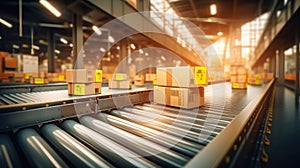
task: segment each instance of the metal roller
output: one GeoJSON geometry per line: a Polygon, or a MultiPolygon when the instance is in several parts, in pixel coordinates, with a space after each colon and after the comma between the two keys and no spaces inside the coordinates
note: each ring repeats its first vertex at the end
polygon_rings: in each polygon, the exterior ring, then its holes
{"type": "MultiPolygon", "coordinates": [[[[215,136],[219,134],[219,132],[225,127],[214,124],[219,122],[218,120],[209,118],[209,119],[201,121],[202,123],[203,124],[199,124],[199,119],[197,118],[197,114],[193,114],[196,115],[193,117],[189,115],[187,115],[183,113],[177,114],[163,110],[161,113],[161,110],[148,107],[140,106],[135,106],[137,109],[146,111],[141,114],[142,115],[150,116],[150,117],[159,115],[159,117],[161,117],[163,121],[167,121],[166,120],[172,123],[176,121],[179,124],[177,125],[183,127],[181,128],[186,128],[192,130],[196,132],[203,131],[201,132],[206,132],[211,135],[213,135],[215,136]],[[205,122],[206,126],[212,126],[216,129],[211,130],[207,129],[204,125],[205,122]],[[195,123],[198,121],[198,124],[195,123]]],[[[125,111],[134,112],[136,111],[134,109],[129,111],[129,109],[125,111]]],[[[140,113],[135,113],[138,114],[140,113]]]]}
{"type": "Polygon", "coordinates": [[[102,135],[91,129],[87,127],[72,120],[67,120],[63,122],[61,126],[69,133],[73,136],[82,141],[96,152],[98,153],[107,160],[113,165],[117,167],[157,167],[156,165],[152,163],[124,147],[102,135]]]}
{"type": "Polygon", "coordinates": [[[183,139],[170,135],[164,133],[135,123],[126,120],[110,115],[102,113],[100,113],[96,116],[102,121],[107,121],[114,126],[137,135],[161,145],[188,156],[192,157],[197,153],[203,148],[203,146],[195,143],[189,142],[183,139]]]}
{"type": "Polygon", "coordinates": [[[31,167],[68,167],[67,165],[62,159],[47,143],[34,129],[28,128],[20,131],[17,135],[18,143],[20,146],[31,167]]]}
{"type": "Polygon", "coordinates": [[[210,142],[213,137],[206,135],[205,138],[202,138],[199,133],[192,132],[189,130],[180,128],[173,125],[164,123],[156,120],[151,119],[151,123],[144,121],[149,121],[149,118],[126,112],[119,110],[113,110],[111,114],[115,115],[119,117],[124,118],[131,121],[137,122],[143,125],[157,130],[169,134],[182,138],[186,139],[193,142],[199,143],[202,145],[206,145],[210,142]]]}
{"type": "Polygon", "coordinates": [[[55,125],[53,124],[46,124],[48,125],[44,125],[41,129],[42,134],[54,145],[56,149],[60,151],[69,161],[74,167],[82,168],[83,167],[112,167],[112,165],[111,165],[102,158],[85,146],[77,140],[55,125]]]}
{"type": "Polygon", "coordinates": [[[91,128],[109,138],[126,147],[142,156],[143,156],[157,164],[164,167],[181,167],[188,162],[188,158],[178,153],[171,151],[167,148],[161,146],[152,142],[132,134],[106,123],[89,116],[85,116],[80,118],[80,122],[85,125],[91,128]]]}
{"type": "MultiPolygon", "coordinates": [[[[162,110],[165,112],[163,113],[172,114],[179,114],[186,116],[186,117],[191,116],[193,117],[195,115],[195,111],[192,110],[180,109],[168,107],[160,106],[156,105],[158,106],[146,107],[148,106],[135,106],[135,107],[144,109],[153,110],[162,110]]],[[[207,115],[209,114],[209,117],[212,118],[224,121],[230,122],[234,117],[223,116],[222,114],[213,114],[209,112],[205,113],[207,114],[199,113],[198,112],[196,113],[197,117],[205,119],[208,117],[207,115]]]]}
{"type": "Polygon", "coordinates": [[[154,113],[155,114],[159,114],[163,119],[167,119],[174,118],[180,122],[184,125],[187,123],[190,123],[191,121],[196,124],[200,125],[204,125],[204,123],[214,126],[218,127],[220,126],[225,127],[231,122],[227,121],[219,120],[215,119],[211,119],[211,117],[208,121],[206,118],[199,118],[198,116],[192,117],[180,115],[179,120],[178,119],[178,115],[166,112],[161,113],[156,111],[150,110],[144,111],[136,108],[125,107],[123,110],[137,114],[146,115],[152,117],[154,113]],[[219,124],[214,124],[217,123],[219,124]]]}
{"type": "Polygon", "coordinates": [[[10,168],[15,167],[22,167],[21,164],[19,157],[13,144],[12,141],[8,135],[0,134],[0,167],[6,167],[10,168]]]}

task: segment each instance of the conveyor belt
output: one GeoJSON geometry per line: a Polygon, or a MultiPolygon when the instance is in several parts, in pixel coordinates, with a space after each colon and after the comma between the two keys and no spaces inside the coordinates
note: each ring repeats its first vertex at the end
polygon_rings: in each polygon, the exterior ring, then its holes
{"type": "MultiPolygon", "coordinates": [[[[86,115],[79,118],[72,118],[59,122],[57,121],[20,129],[15,131],[3,132],[0,135],[0,144],[1,148],[0,153],[1,164],[9,167],[13,164],[15,166],[22,165],[44,167],[154,167],[181,167],[185,165],[200,151],[217,136],[252,99],[264,89],[264,87],[255,87],[249,86],[248,90],[231,90],[230,84],[218,84],[206,87],[206,101],[205,106],[198,109],[187,110],[147,103],[142,105],[138,105],[112,110],[105,113],[101,113],[86,115]],[[224,85],[227,93],[225,98],[219,93],[224,92],[224,85]]],[[[35,93],[3,95],[0,98],[4,102],[8,103],[6,99],[17,103],[17,101],[35,102],[41,99],[47,101],[56,99],[63,100],[68,97],[64,95],[65,91],[53,91],[49,92],[39,92],[35,93]],[[23,99],[18,99],[18,97],[23,97],[23,99]]]]}

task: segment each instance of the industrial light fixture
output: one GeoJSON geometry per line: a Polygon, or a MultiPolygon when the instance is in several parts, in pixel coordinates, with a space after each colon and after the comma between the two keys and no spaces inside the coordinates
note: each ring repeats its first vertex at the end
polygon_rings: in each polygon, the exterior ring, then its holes
{"type": "Polygon", "coordinates": [[[11,46],[15,49],[19,49],[20,48],[19,45],[14,44],[11,46]]]}
{"type": "Polygon", "coordinates": [[[217,8],[216,4],[211,4],[210,7],[210,14],[212,15],[216,15],[217,13],[217,8]]]}
{"type": "Polygon", "coordinates": [[[101,47],[100,50],[101,52],[105,52],[105,49],[101,47]]]}
{"type": "Polygon", "coordinates": [[[6,26],[10,28],[12,28],[12,24],[8,22],[7,21],[2,19],[1,17],[0,19],[0,23],[1,23],[6,26]]]}
{"type": "Polygon", "coordinates": [[[55,49],[55,53],[58,54],[62,53],[60,51],[60,50],[55,49]]]}
{"type": "Polygon", "coordinates": [[[120,50],[120,46],[117,46],[116,49],[119,50],[120,50]]]}
{"type": "Polygon", "coordinates": [[[97,35],[101,35],[102,33],[102,32],[97,26],[93,25],[92,28],[95,32],[97,35]]]}
{"type": "Polygon", "coordinates": [[[39,50],[40,48],[40,47],[36,45],[32,45],[32,48],[36,50],[39,50]]]}
{"type": "Polygon", "coordinates": [[[115,41],[113,37],[111,35],[110,37],[109,35],[108,40],[110,43],[114,43],[115,41]]]}
{"type": "Polygon", "coordinates": [[[131,42],[130,46],[133,50],[134,49],[137,47],[132,43],[131,42]]]}
{"type": "Polygon", "coordinates": [[[223,32],[218,32],[217,34],[218,36],[222,36],[223,34],[223,32]]]}
{"type": "Polygon", "coordinates": [[[146,52],[145,55],[146,56],[150,55],[146,52]]]}
{"type": "Polygon", "coordinates": [[[144,53],[142,49],[139,49],[139,53],[142,54],[144,53]]]}
{"type": "Polygon", "coordinates": [[[60,41],[65,44],[69,43],[68,42],[66,39],[62,38],[60,38],[60,41]]]}
{"type": "Polygon", "coordinates": [[[51,4],[46,0],[40,0],[39,2],[47,9],[54,15],[57,17],[60,17],[61,16],[61,12],[59,11],[51,4]]]}
{"type": "Polygon", "coordinates": [[[73,47],[73,44],[71,43],[68,45],[71,47],[73,47]]]}

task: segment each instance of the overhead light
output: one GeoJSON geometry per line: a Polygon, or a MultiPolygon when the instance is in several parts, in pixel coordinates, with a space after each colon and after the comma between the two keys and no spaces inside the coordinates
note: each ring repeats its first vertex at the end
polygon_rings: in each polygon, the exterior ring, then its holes
{"type": "Polygon", "coordinates": [[[1,35],[0,37],[0,41],[2,39],[1,35]]]}
{"type": "Polygon", "coordinates": [[[102,33],[102,32],[97,26],[93,25],[92,28],[95,32],[97,35],[101,35],[102,33]]]}
{"type": "Polygon", "coordinates": [[[117,46],[116,49],[119,50],[120,50],[120,46],[117,46]]]}
{"type": "Polygon", "coordinates": [[[139,53],[142,54],[144,53],[142,49],[139,49],[139,53]]]}
{"type": "Polygon", "coordinates": [[[6,21],[1,18],[0,19],[0,23],[1,23],[6,26],[10,28],[12,28],[12,24],[6,21]]]}
{"type": "Polygon", "coordinates": [[[132,43],[131,42],[130,46],[133,50],[134,49],[137,47],[132,43]]]}
{"type": "Polygon", "coordinates": [[[53,14],[57,17],[60,17],[61,16],[61,12],[59,11],[51,4],[46,0],[40,0],[39,2],[53,14]]]}
{"type": "Polygon", "coordinates": [[[161,59],[164,61],[166,61],[166,58],[163,56],[161,56],[161,59]]]}
{"type": "Polygon", "coordinates": [[[20,48],[19,45],[14,44],[11,46],[15,49],[19,49],[20,48]]]}
{"type": "Polygon", "coordinates": [[[223,32],[218,32],[217,34],[218,36],[222,36],[223,34],[223,32]]]}
{"type": "Polygon", "coordinates": [[[58,54],[62,53],[60,51],[60,50],[55,49],[55,53],[58,54]]]}
{"type": "Polygon", "coordinates": [[[24,44],[23,43],[22,48],[28,48],[30,47],[26,44],[24,44]]]}
{"type": "Polygon", "coordinates": [[[41,48],[39,46],[33,45],[32,44],[32,48],[36,50],[39,50],[41,48]]]}
{"type": "Polygon", "coordinates": [[[113,37],[111,35],[110,37],[109,35],[108,40],[110,43],[114,43],[115,41],[113,37]]]}
{"type": "Polygon", "coordinates": [[[71,47],[73,47],[73,44],[71,43],[68,45],[71,47]]]}
{"type": "Polygon", "coordinates": [[[66,39],[62,38],[60,38],[60,41],[65,44],[69,43],[68,42],[66,39]]]}
{"type": "Polygon", "coordinates": [[[210,14],[212,15],[216,15],[217,13],[217,8],[216,4],[211,4],[210,7],[210,14]]]}
{"type": "Polygon", "coordinates": [[[101,47],[100,50],[101,52],[105,52],[105,49],[101,47]]]}
{"type": "Polygon", "coordinates": [[[146,56],[150,55],[146,52],[145,55],[146,56]]]}
{"type": "Polygon", "coordinates": [[[45,41],[41,39],[40,41],[39,39],[39,43],[44,45],[48,45],[49,44],[45,41]]]}

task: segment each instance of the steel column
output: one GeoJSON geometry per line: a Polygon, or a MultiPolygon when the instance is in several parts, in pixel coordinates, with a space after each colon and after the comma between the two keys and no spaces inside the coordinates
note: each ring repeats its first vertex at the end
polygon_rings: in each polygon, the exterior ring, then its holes
{"type": "Polygon", "coordinates": [[[279,72],[278,81],[280,85],[283,85],[284,83],[284,72],[285,74],[284,69],[284,60],[285,62],[284,56],[284,52],[281,48],[278,53],[279,59],[278,63],[279,67],[278,68],[279,72]]]}
{"type": "Polygon", "coordinates": [[[47,50],[48,54],[48,72],[52,72],[51,73],[55,72],[55,68],[54,55],[55,46],[54,41],[55,43],[54,36],[54,35],[52,31],[49,31],[48,34],[48,46],[47,50]]]}
{"type": "Polygon", "coordinates": [[[74,69],[79,69],[83,68],[83,60],[82,53],[79,52],[81,51],[83,44],[83,39],[82,22],[82,16],[77,14],[73,14],[73,26],[72,30],[73,46],[73,53],[74,59],[73,57],[74,63],[73,61],[74,69]]]}

